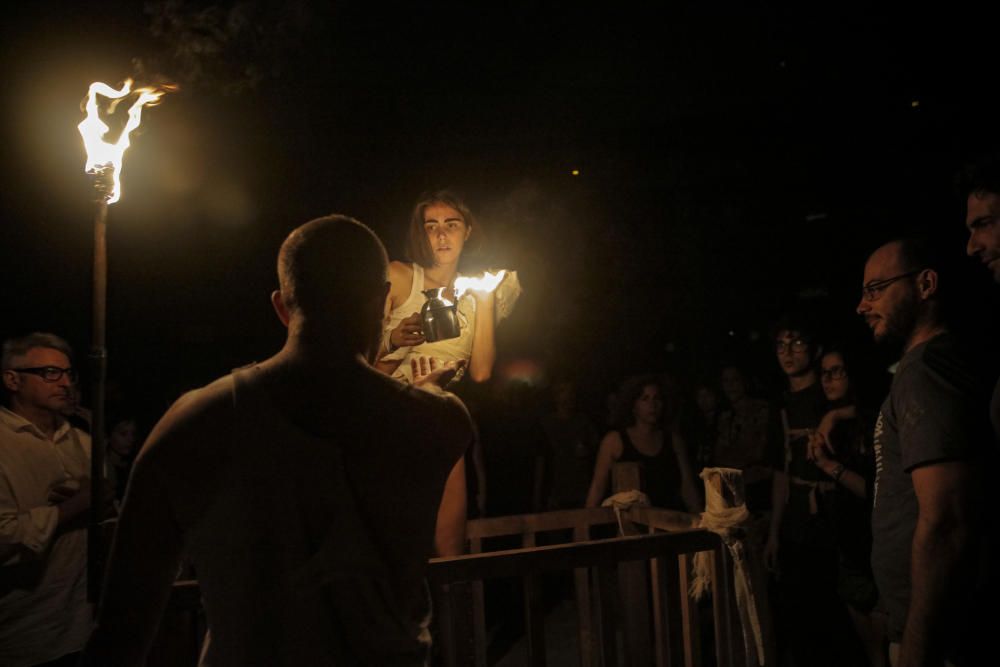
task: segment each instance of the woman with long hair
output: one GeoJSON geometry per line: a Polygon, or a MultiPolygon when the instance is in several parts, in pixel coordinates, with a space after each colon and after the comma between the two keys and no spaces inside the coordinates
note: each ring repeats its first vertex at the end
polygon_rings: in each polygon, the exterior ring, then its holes
{"type": "Polygon", "coordinates": [[[886,664],[884,618],[874,609],[878,596],[870,566],[871,550],[871,494],[874,477],[874,456],[869,427],[858,411],[856,392],[849,373],[848,358],[843,350],[834,347],[822,356],[820,372],[821,384],[830,408],[809,443],[808,454],[813,463],[832,480],[835,486],[824,504],[830,514],[839,554],[837,592],[849,611],[852,622],[865,647],[869,665],[879,667],[886,664]]]}
{"type": "Polygon", "coordinates": [[[649,497],[652,505],[659,508],[700,512],[702,507],[695,484],[694,475],[684,442],[678,435],[664,428],[664,406],[663,393],[658,379],[653,375],[630,378],[618,393],[619,403],[616,428],[605,435],[600,446],[585,507],[597,507],[606,495],[612,466],[619,462],[635,462],[640,466],[641,491],[649,497]]]}
{"type": "MultiPolygon", "coordinates": [[[[490,378],[496,356],[495,329],[497,318],[496,291],[470,290],[458,296],[457,309],[461,334],[456,338],[426,342],[419,313],[425,300],[424,290],[444,287],[446,298],[455,303],[455,283],[464,254],[482,243],[483,229],[464,202],[452,192],[444,190],[423,195],[413,209],[409,226],[407,246],[408,262],[392,261],[389,267],[390,290],[387,301],[389,323],[385,330],[377,368],[407,383],[413,380],[412,364],[427,360],[439,367],[450,365],[461,375],[466,371],[475,382],[484,382],[490,378]]],[[[510,282],[511,273],[504,281],[516,287],[516,278],[510,282]]]]}

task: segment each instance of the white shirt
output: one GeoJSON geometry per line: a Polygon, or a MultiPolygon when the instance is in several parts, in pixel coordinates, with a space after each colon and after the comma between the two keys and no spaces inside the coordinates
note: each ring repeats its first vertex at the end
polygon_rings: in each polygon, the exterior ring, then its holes
{"type": "Polygon", "coordinates": [[[47,500],[52,489],[70,478],[89,477],[90,457],[90,437],[64,421],[50,438],[34,424],[6,408],[0,408],[0,666],[17,667],[52,660],[82,649],[92,626],[92,611],[86,599],[86,526],[80,519],[68,530],[58,530],[58,509],[47,500]]]}

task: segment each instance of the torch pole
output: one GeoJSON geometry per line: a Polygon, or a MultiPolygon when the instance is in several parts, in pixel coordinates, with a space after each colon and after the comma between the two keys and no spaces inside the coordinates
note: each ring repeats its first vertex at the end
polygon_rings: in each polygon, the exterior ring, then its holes
{"type": "Polygon", "coordinates": [[[107,276],[107,258],[106,235],[108,208],[108,202],[103,197],[98,200],[94,220],[94,251],[92,317],[92,343],[90,353],[92,379],[91,464],[90,478],[91,492],[88,533],[88,599],[96,604],[100,594],[104,562],[104,549],[100,523],[103,515],[105,444],[105,388],[107,364],[107,352],[105,344],[107,276]]]}

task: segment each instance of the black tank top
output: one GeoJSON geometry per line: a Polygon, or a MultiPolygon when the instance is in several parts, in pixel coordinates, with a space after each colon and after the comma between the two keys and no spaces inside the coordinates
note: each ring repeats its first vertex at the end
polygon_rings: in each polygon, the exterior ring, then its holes
{"type": "Polygon", "coordinates": [[[618,431],[623,444],[623,450],[619,462],[635,462],[639,464],[641,486],[640,490],[648,496],[653,506],[658,508],[676,510],[685,510],[680,491],[681,476],[677,458],[672,445],[672,436],[664,431],[662,448],[655,456],[649,456],[636,449],[625,428],[618,431]]]}

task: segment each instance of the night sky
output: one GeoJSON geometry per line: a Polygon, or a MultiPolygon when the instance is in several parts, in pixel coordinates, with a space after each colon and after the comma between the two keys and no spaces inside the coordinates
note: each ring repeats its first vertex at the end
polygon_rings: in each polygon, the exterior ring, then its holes
{"type": "Polygon", "coordinates": [[[499,330],[500,359],[539,358],[553,374],[571,368],[596,388],[642,368],[699,375],[733,354],[768,360],[768,320],[797,300],[825,313],[831,333],[860,342],[868,336],[854,312],[866,254],[894,234],[932,230],[962,253],[962,205],[952,193],[953,174],[965,159],[997,147],[998,51],[989,23],[953,7],[922,16],[858,14],[841,9],[804,14],[797,4],[753,3],[735,14],[615,3],[593,10],[524,2],[485,7],[423,3],[363,12],[309,3],[47,3],[5,15],[2,25],[4,186],[0,190],[4,313],[0,335],[48,329],[68,337],[83,358],[90,342],[92,208],[77,124],[88,84],[97,79],[117,86],[127,75],[167,76],[183,88],[146,113],[125,160],[122,201],[110,208],[108,341],[111,377],[148,402],[158,403],[278,349],[284,335],[268,304],[277,247],[289,230],[312,217],[340,211],[370,224],[399,258],[410,208],[422,190],[448,186],[460,191],[483,221],[491,242],[476,266],[517,268],[526,292],[513,317],[499,330]]]}

